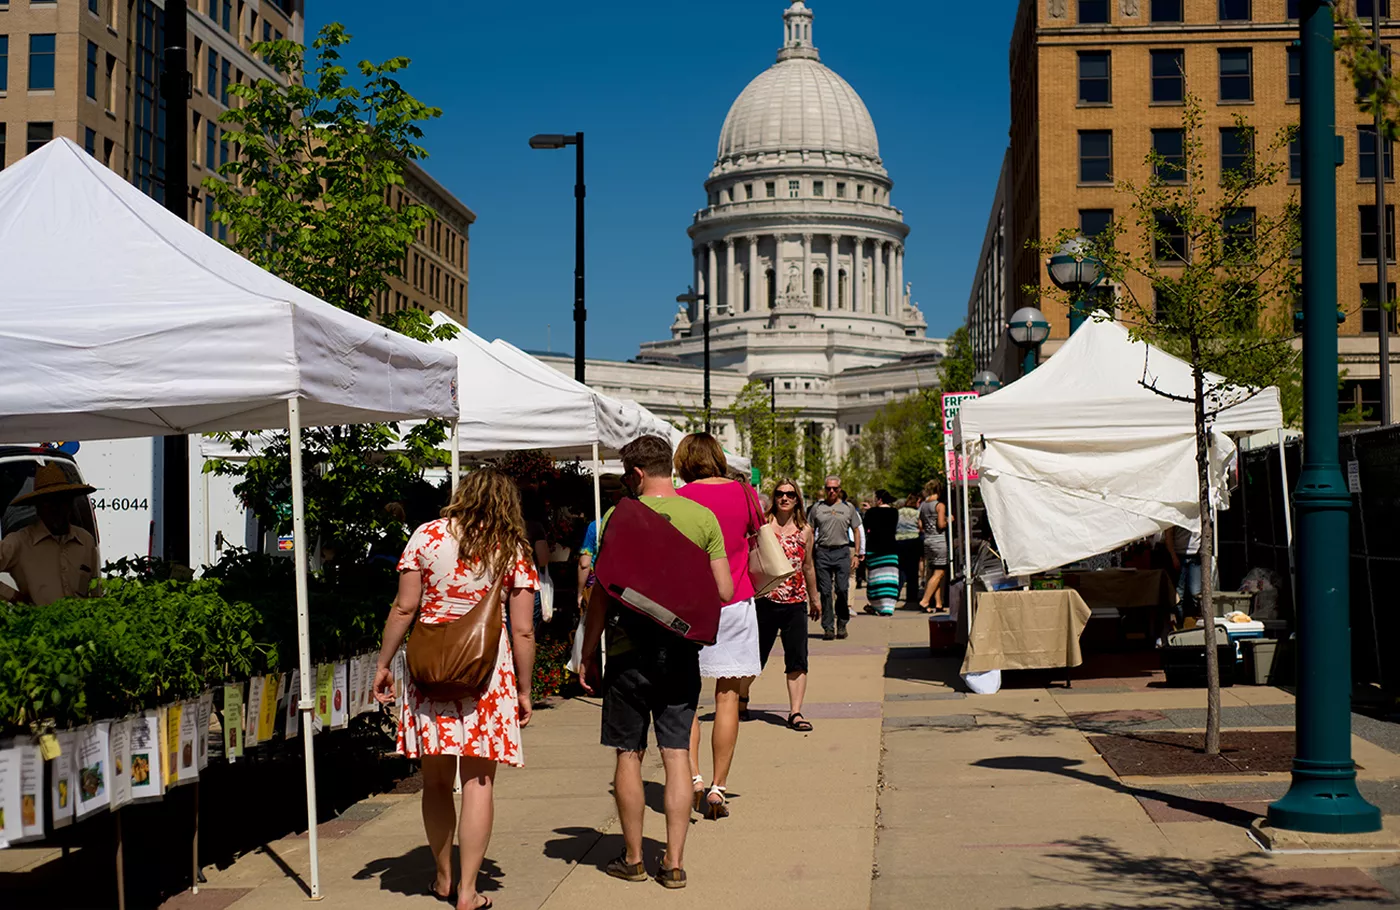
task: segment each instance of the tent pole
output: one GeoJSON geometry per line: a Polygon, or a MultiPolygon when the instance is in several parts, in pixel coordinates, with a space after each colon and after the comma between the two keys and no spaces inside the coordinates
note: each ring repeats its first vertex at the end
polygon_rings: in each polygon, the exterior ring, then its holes
{"type": "Polygon", "coordinates": [[[294,397],[288,400],[290,444],[295,579],[297,610],[298,653],[301,689],[299,706],[304,745],[310,873],[310,898],[317,901],[322,897],[319,886],[316,776],[314,756],[314,734],[311,660],[310,656],[305,514],[302,463],[302,443],[299,399],[294,397]]]}
{"type": "Polygon", "coordinates": [[[1283,428],[1279,428],[1278,454],[1280,470],[1280,481],[1286,536],[1288,562],[1290,573],[1290,587],[1293,609],[1296,617],[1297,605],[1296,574],[1289,481],[1287,469],[1283,428]]]}
{"type": "Polygon", "coordinates": [[[210,532],[210,485],[209,474],[201,469],[203,501],[203,562],[205,566],[212,565],[210,532]]]}
{"type": "Polygon", "coordinates": [[[459,424],[454,420],[451,435],[451,475],[452,489],[448,499],[453,495],[460,480],[460,447],[459,424]]]}
{"type": "Polygon", "coordinates": [[[968,451],[966,437],[962,436],[961,443],[962,460],[959,470],[962,482],[963,502],[963,523],[962,534],[964,554],[964,601],[967,608],[968,630],[972,628],[975,598],[972,574],[970,528],[970,505],[969,482],[968,451]]]}
{"type": "Polygon", "coordinates": [[[598,444],[595,441],[592,445],[593,475],[593,494],[595,509],[595,520],[601,520],[601,510],[600,475],[601,467],[598,444]]]}

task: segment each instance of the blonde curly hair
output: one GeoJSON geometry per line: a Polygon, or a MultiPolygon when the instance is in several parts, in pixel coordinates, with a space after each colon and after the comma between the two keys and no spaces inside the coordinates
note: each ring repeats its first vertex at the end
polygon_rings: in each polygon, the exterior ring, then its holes
{"type": "Polygon", "coordinates": [[[470,473],[460,481],[449,504],[441,510],[441,516],[449,520],[452,532],[459,542],[459,558],[464,565],[480,565],[488,570],[493,578],[509,577],[519,556],[529,550],[524,527],[519,489],[511,478],[497,469],[486,467],[470,473]]]}

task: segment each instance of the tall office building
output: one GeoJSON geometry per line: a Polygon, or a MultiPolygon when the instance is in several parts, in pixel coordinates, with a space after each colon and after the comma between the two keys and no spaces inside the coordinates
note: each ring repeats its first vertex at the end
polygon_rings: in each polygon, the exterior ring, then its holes
{"type": "MultiPolygon", "coordinates": [[[[1065,228],[1093,235],[1112,219],[1130,216],[1130,198],[1115,187],[1116,181],[1147,182],[1151,148],[1167,159],[1181,155],[1182,101],[1188,92],[1203,102],[1206,178],[1213,184],[1250,154],[1235,127],[1235,115],[1243,115],[1254,129],[1259,153],[1282,127],[1298,123],[1301,71],[1297,41],[1300,0],[1021,0],[1010,48],[1011,142],[1006,174],[1012,300],[1005,304],[1005,314],[1033,301],[1020,289],[1029,284],[1051,289],[1041,253],[1027,247],[1027,241],[1046,241],[1065,228]]],[[[1371,118],[1360,110],[1351,77],[1339,61],[1336,77],[1337,129],[1343,140],[1343,160],[1337,171],[1339,255],[1338,300],[1346,320],[1340,325],[1344,400],[1374,407],[1379,399],[1379,363],[1376,337],[1382,313],[1375,305],[1377,240],[1374,203],[1377,156],[1371,118]]],[[[1255,194],[1259,214],[1277,215],[1298,191],[1301,160],[1295,144],[1283,180],[1255,194]]],[[[1350,8],[1368,22],[1373,2],[1380,2],[1385,42],[1400,36],[1400,21],[1390,20],[1390,0],[1354,0],[1350,8]]],[[[1068,308],[1047,303],[1044,308],[1052,328],[1049,352],[1068,335],[1068,308]]],[[[1149,300],[1153,290],[1139,279],[1115,291],[1149,300]]],[[[1387,142],[1381,167],[1387,184],[1394,180],[1392,150],[1387,142]]],[[[1384,254],[1394,262],[1395,240],[1390,228],[1384,254]]],[[[1386,217],[1393,226],[1394,203],[1386,202],[1386,217]]]]}

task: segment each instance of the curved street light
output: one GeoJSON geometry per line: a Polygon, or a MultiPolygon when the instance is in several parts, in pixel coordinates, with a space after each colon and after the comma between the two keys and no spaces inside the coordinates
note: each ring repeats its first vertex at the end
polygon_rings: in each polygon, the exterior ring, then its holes
{"type": "Polygon", "coordinates": [[[1049,337],[1050,327],[1043,313],[1037,307],[1027,306],[1017,310],[1010,318],[1007,331],[1012,342],[1025,351],[1023,362],[1023,376],[1034,370],[1037,364],[1039,347],[1049,337]]]}
{"type": "Polygon", "coordinates": [[[586,327],[585,284],[584,270],[585,228],[584,133],[578,132],[573,134],[536,134],[530,138],[529,145],[531,149],[558,150],[570,145],[576,146],[576,172],[575,195],[576,202],[575,247],[575,287],[573,316],[575,324],[575,381],[585,383],[585,349],[586,327]]]}
{"type": "Polygon", "coordinates": [[[1087,298],[1090,292],[1100,284],[1105,276],[1102,262],[1091,254],[1092,243],[1082,235],[1077,235],[1064,242],[1047,261],[1047,270],[1052,281],[1057,287],[1071,294],[1072,300],[1070,311],[1070,333],[1073,334],[1089,315],[1087,298]]]}

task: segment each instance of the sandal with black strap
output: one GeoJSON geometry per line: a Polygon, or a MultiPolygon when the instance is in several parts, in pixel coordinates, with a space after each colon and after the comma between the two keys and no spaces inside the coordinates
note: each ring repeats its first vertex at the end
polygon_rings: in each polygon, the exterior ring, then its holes
{"type": "Polygon", "coordinates": [[[606,871],[609,876],[631,882],[639,882],[646,881],[648,877],[643,861],[634,864],[628,863],[624,852],[606,866],[606,871]]]}
{"type": "Polygon", "coordinates": [[[684,869],[678,868],[669,868],[665,867],[663,858],[658,865],[659,870],[656,876],[657,881],[664,887],[672,890],[685,888],[687,883],[686,873],[684,869]]]}
{"type": "Polygon", "coordinates": [[[738,717],[741,722],[747,722],[751,720],[751,714],[748,706],[750,701],[750,697],[740,697],[738,700],[739,704],[738,717]]]}
{"type": "Polygon", "coordinates": [[[727,799],[725,795],[726,788],[712,783],[706,794],[705,801],[705,816],[713,821],[728,817],[730,813],[727,804],[727,799]],[[714,802],[709,798],[713,796],[719,796],[719,802],[714,802]]]}
{"type": "Polygon", "coordinates": [[[813,727],[811,723],[807,721],[801,712],[794,712],[788,716],[787,725],[792,729],[801,732],[808,732],[812,731],[813,727]]]}
{"type": "Polygon", "coordinates": [[[439,901],[451,904],[455,907],[457,900],[456,887],[450,888],[449,892],[446,896],[437,891],[435,878],[430,881],[428,892],[429,894],[439,901]]]}

